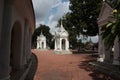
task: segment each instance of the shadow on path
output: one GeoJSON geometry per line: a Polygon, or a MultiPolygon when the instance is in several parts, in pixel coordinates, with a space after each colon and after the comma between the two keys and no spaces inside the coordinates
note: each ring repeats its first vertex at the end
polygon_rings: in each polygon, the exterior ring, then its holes
{"type": "Polygon", "coordinates": [[[83,61],[79,64],[79,68],[82,69],[87,70],[85,71],[90,71],[92,72],[88,75],[90,76],[94,79],[92,80],[115,80],[113,79],[109,76],[96,71],[94,71],[93,66],[92,68],[89,64],[89,62],[92,62],[96,60],[96,58],[90,55],[91,56],[87,56],[85,61],[83,61]]]}

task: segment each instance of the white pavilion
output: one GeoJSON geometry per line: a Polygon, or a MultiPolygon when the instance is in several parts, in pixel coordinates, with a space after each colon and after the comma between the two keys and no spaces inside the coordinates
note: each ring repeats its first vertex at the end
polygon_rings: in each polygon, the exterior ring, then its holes
{"type": "Polygon", "coordinates": [[[70,54],[73,52],[70,52],[69,47],[69,42],[68,38],[69,34],[68,33],[64,28],[62,24],[62,22],[60,27],[56,29],[54,39],[55,37],[55,45],[54,49],[55,53],[60,54],[70,54]]]}
{"type": "Polygon", "coordinates": [[[37,49],[45,50],[46,48],[46,37],[43,35],[42,30],[40,36],[37,37],[37,49]]]}

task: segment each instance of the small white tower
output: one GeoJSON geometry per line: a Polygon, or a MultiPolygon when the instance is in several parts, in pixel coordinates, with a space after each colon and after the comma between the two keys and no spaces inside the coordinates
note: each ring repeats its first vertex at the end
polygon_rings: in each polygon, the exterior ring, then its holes
{"type": "Polygon", "coordinates": [[[37,37],[37,49],[41,49],[42,50],[46,49],[46,37],[43,35],[42,30],[40,36],[37,37]]]}
{"type": "Polygon", "coordinates": [[[61,26],[60,27],[56,29],[55,34],[54,38],[55,36],[55,44],[54,51],[59,54],[60,53],[64,53],[64,54],[68,53],[72,53],[69,51],[69,43],[68,38],[69,34],[68,33],[64,28],[62,24],[62,23],[61,21],[61,26]]]}

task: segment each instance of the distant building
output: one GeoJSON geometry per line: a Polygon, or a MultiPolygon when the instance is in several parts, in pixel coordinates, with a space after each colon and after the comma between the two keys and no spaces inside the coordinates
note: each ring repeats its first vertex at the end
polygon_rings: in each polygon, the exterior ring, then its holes
{"type": "Polygon", "coordinates": [[[46,44],[46,38],[41,31],[40,37],[39,35],[37,38],[37,49],[43,50],[47,49],[46,44]]]}
{"type": "MultiPolygon", "coordinates": [[[[31,40],[32,34],[34,30],[35,26],[35,17],[33,8],[32,4],[32,0],[0,0],[0,80],[11,80],[9,79],[13,76],[11,75],[15,75],[12,77],[16,78],[15,77],[18,73],[20,71],[23,69],[27,70],[26,67],[27,69],[30,65],[31,59],[31,40]]],[[[23,78],[15,79],[11,79],[12,80],[20,80],[18,79],[24,80],[24,79],[26,75],[24,74],[23,76],[21,75],[18,76],[23,78]]]]}
{"type": "Polygon", "coordinates": [[[88,50],[94,50],[93,47],[94,49],[94,44],[91,39],[90,37],[90,40],[85,44],[85,48],[88,50]]]}
{"type": "Polygon", "coordinates": [[[57,53],[65,53],[63,54],[71,53],[69,50],[69,42],[68,38],[69,34],[68,33],[64,28],[61,22],[61,26],[58,28],[57,29],[55,32],[55,37],[54,35],[55,39],[55,46],[54,51],[57,53]]]}

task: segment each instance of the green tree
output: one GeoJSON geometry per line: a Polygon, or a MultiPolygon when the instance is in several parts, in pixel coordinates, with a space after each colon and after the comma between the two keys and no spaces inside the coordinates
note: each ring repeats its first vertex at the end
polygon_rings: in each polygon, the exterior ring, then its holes
{"type": "Polygon", "coordinates": [[[94,36],[98,34],[98,29],[97,20],[99,13],[101,5],[102,0],[70,0],[70,4],[71,16],[71,22],[75,27],[76,31],[78,35],[81,33],[85,35],[92,36],[94,36]]]}
{"type": "Polygon", "coordinates": [[[107,3],[114,9],[120,10],[120,0],[106,0],[107,3]]]}
{"type": "Polygon", "coordinates": [[[35,47],[36,47],[37,43],[37,35],[38,37],[41,33],[42,30],[43,35],[46,36],[47,40],[47,43],[50,48],[54,45],[51,43],[53,36],[50,32],[50,30],[49,26],[44,25],[40,24],[38,28],[36,28],[33,35],[32,36],[32,46],[35,47]]]}

